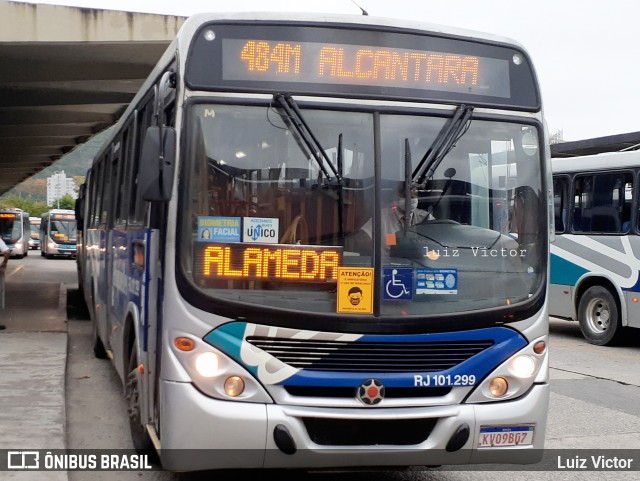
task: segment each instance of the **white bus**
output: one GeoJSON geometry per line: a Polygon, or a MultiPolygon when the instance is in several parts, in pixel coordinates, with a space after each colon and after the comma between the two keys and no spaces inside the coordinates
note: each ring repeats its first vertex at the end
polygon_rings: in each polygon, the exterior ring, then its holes
{"type": "Polygon", "coordinates": [[[22,258],[28,255],[30,233],[29,214],[18,208],[2,208],[0,211],[0,236],[10,250],[12,257],[22,258]]]}
{"type": "Polygon", "coordinates": [[[77,248],[76,244],[77,240],[77,222],[74,210],[64,209],[53,209],[42,215],[40,225],[40,240],[41,256],[51,258],[61,256],[71,258],[76,257],[77,248]]]}
{"type": "Polygon", "coordinates": [[[550,300],[550,315],[578,321],[583,335],[589,342],[599,345],[613,344],[620,339],[627,327],[640,328],[640,247],[637,199],[637,180],[640,169],[640,152],[630,151],[566,158],[552,158],[556,241],[551,247],[550,300]]]}
{"type": "Polygon", "coordinates": [[[82,233],[80,280],[94,323],[94,353],[111,359],[126,388],[133,441],[138,449],[157,448],[164,468],[181,471],[226,468],[373,466],[537,461],[542,455],[549,395],[548,360],[547,271],[551,177],[539,88],[529,56],[519,45],[501,38],[437,26],[363,16],[210,14],[189,18],[119,122],[90,169],[78,203],[82,233]],[[428,214],[420,224],[385,231],[387,213],[400,222],[414,205],[428,214]]]}

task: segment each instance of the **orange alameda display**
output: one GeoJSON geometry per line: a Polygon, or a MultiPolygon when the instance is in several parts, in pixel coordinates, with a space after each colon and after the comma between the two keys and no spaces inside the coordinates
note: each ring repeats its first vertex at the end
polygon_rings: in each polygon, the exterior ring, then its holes
{"type": "Polygon", "coordinates": [[[211,244],[203,246],[199,256],[200,272],[204,277],[230,278],[263,279],[321,282],[335,282],[337,278],[337,271],[342,261],[342,254],[340,249],[308,246],[267,246],[252,244],[211,244]]]}

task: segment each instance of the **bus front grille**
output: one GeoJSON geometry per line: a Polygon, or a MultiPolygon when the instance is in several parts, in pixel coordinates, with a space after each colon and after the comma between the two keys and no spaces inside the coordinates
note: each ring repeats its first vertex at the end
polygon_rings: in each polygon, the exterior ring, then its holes
{"type": "Polygon", "coordinates": [[[452,368],[492,346],[494,342],[490,340],[425,342],[349,342],[309,339],[299,339],[250,336],[245,339],[252,345],[268,353],[282,362],[298,369],[338,372],[438,372],[452,368]]]}
{"type": "MultiPolygon", "coordinates": [[[[300,397],[347,398],[351,399],[356,397],[358,388],[348,387],[307,386],[284,386],[285,391],[290,395],[300,397]]],[[[412,398],[432,398],[445,396],[451,392],[452,387],[385,387],[385,398],[390,399],[399,398],[403,399],[412,398]]]]}

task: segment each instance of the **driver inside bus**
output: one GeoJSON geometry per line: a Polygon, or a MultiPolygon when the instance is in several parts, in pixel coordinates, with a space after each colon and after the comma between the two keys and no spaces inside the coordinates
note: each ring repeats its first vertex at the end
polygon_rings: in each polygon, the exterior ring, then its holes
{"type": "MultiPolygon", "coordinates": [[[[385,234],[393,234],[403,229],[407,215],[405,215],[405,196],[404,185],[397,190],[391,206],[382,212],[382,226],[385,234]]],[[[410,210],[408,216],[409,220],[408,225],[413,226],[429,220],[436,220],[433,215],[431,206],[426,210],[418,208],[418,190],[416,186],[412,186],[410,190],[411,199],[410,204],[410,210]]]]}
{"type": "MultiPolygon", "coordinates": [[[[394,192],[390,205],[382,210],[382,221],[383,239],[387,239],[388,235],[394,235],[398,232],[403,230],[406,217],[404,213],[405,207],[405,195],[404,184],[394,192]]],[[[370,217],[362,226],[358,232],[345,242],[345,249],[349,251],[358,252],[363,255],[371,255],[371,243],[373,236],[373,224],[370,217]]],[[[435,220],[431,206],[426,210],[418,208],[418,188],[413,185],[410,191],[411,195],[411,201],[409,215],[409,226],[413,226],[429,220],[435,220]]],[[[385,241],[386,249],[390,248],[385,241]]]]}

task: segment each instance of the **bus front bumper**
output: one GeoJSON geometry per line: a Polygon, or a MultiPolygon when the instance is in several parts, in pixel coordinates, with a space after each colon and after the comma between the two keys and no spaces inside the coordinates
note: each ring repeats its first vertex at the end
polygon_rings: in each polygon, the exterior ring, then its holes
{"type": "Polygon", "coordinates": [[[390,408],[363,407],[362,409],[326,408],[224,401],[205,396],[188,383],[163,381],[161,391],[163,409],[161,413],[161,461],[165,469],[176,471],[191,471],[217,469],[256,468],[310,468],[447,465],[494,463],[527,464],[538,462],[542,455],[549,397],[549,384],[534,385],[528,393],[516,400],[496,403],[422,407],[390,408]],[[372,421],[406,419],[435,419],[435,424],[431,432],[422,443],[409,445],[368,445],[365,436],[361,446],[338,446],[320,445],[313,442],[305,425],[305,418],[344,420],[346,426],[350,420],[372,421]],[[531,444],[523,446],[497,447],[479,447],[481,427],[517,426],[530,425],[535,428],[531,444]],[[448,453],[447,445],[456,431],[465,424],[469,427],[470,436],[460,449],[448,453]],[[274,432],[284,428],[293,442],[296,452],[287,455],[276,442],[274,432]]]}

